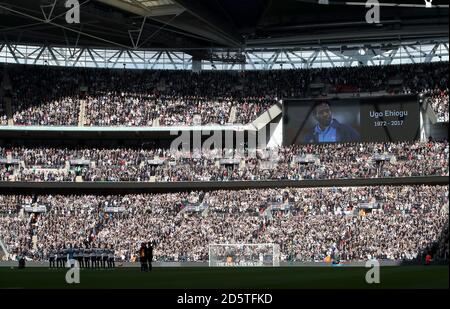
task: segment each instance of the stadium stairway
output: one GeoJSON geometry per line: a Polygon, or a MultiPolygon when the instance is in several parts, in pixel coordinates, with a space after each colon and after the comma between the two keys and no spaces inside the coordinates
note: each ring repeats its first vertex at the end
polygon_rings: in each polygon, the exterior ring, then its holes
{"type": "Polygon", "coordinates": [[[261,215],[263,217],[270,220],[273,216],[272,215],[272,208],[273,208],[272,206],[268,206],[261,215]]]}
{"type": "Polygon", "coordinates": [[[80,127],[84,126],[85,122],[85,118],[86,108],[85,100],[80,100],[80,104],[79,106],[80,110],[79,111],[78,126],[80,127]]]}
{"type": "Polygon", "coordinates": [[[5,101],[5,106],[7,117],[7,124],[10,126],[14,125],[13,124],[13,117],[12,108],[11,99],[9,98],[5,98],[4,103],[5,101]]]}
{"type": "Polygon", "coordinates": [[[105,221],[109,220],[110,218],[104,211],[100,211],[98,215],[99,215],[99,220],[93,228],[88,231],[85,231],[90,242],[92,242],[102,230],[105,224],[105,221]]]}
{"type": "Polygon", "coordinates": [[[28,231],[31,238],[29,245],[29,248],[33,249],[31,250],[35,250],[37,249],[38,239],[36,235],[36,231],[37,223],[39,219],[39,215],[31,214],[29,214],[28,221],[28,231]]]}
{"type": "Polygon", "coordinates": [[[38,240],[36,235],[33,235],[32,238],[32,248],[33,250],[37,250],[37,248],[38,240]]]}
{"type": "Polygon", "coordinates": [[[177,213],[176,218],[177,218],[181,217],[186,211],[186,207],[184,207],[177,213]]]}
{"type": "Polygon", "coordinates": [[[237,110],[235,106],[232,106],[230,110],[230,114],[229,116],[228,123],[231,123],[232,124],[236,122],[236,118],[237,110]]]}
{"type": "Polygon", "coordinates": [[[431,105],[432,104],[423,104],[422,106],[422,110],[423,108],[425,114],[433,125],[437,123],[438,122],[438,118],[436,114],[431,105]]]}
{"type": "Polygon", "coordinates": [[[204,210],[201,212],[201,216],[203,217],[207,217],[209,212],[209,206],[207,204],[203,204],[202,202],[202,205],[206,206],[204,210]]]}
{"type": "Polygon", "coordinates": [[[275,119],[282,114],[282,108],[280,105],[276,104],[270,107],[270,108],[255,119],[249,126],[252,129],[258,131],[264,128],[275,119]]]}
{"type": "MultiPolygon", "coordinates": [[[[15,175],[19,174],[17,169],[14,169],[13,174],[9,175],[9,179],[10,181],[14,181],[15,179],[15,175]]],[[[12,155],[11,151],[7,151],[6,153],[6,157],[7,161],[12,162],[12,155]]]]}
{"type": "Polygon", "coordinates": [[[7,248],[6,246],[2,240],[1,236],[0,239],[0,261],[3,260],[7,260],[9,255],[8,250],[7,252],[7,248]]]}
{"type": "MultiPolygon", "coordinates": [[[[4,97],[4,101],[7,117],[7,121],[8,125],[13,125],[13,116],[11,98],[9,97],[4,97]]],[[[11,90],[12,88],[11,81],[8,73],[5,66],[5,69],[3,73],[3,77],[1,82],[0,83],[4,89],[8,89],[11,90]]]]}

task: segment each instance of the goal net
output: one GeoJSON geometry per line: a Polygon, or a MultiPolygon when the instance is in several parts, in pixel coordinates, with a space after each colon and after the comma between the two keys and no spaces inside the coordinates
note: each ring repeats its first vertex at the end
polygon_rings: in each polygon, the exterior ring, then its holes
{"type": "Polygon", "coordinates": [[[280,250],[278,244],[269,243],[265,244],[209,244],[209,267],[250,267],[273,266],[279,266],[280,258],[280,250]]]}

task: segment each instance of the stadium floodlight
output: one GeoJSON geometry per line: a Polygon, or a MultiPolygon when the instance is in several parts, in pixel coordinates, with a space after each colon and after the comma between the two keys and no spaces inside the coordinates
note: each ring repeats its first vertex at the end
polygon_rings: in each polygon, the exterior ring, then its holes
{"type": "Polygon", "coordinates": [[[280,248],[278,244],[270,243],[259,243],[255,244],[209,244],[209,266],[212,267],[272,267],[280,265],[280,248]]]}
{"type": "Polygon", "coordinates": [[[322,5],[328,5],[329,4],[329,0],[318,0],[318,3],[322,5]]]}

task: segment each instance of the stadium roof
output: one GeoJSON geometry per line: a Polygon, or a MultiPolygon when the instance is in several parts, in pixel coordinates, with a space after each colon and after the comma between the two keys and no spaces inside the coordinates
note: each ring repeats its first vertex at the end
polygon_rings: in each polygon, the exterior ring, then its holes
{"type": "Polygon", "coordinates": [[[68,24],[64,18],[68,10],[65,6],[65,0],[11,0],[0,2],[0,23],[1,41],[25,44],[45,44],[65,46],[114,47],[134,49],[163,49],[184,51],[196,57],[205,59],[211,49],[230,49],[239,50],[251,48],[276,48],[290,46],[301,46],[362,43],[441,38],[448,37],[448,2],[444,0],[434,0],[432,9],[425,8],[423,0],[381,0],[381,19],[379,24],[368,24],[365,20],[367,9],[364,0],[356,0],[352,3],[339,0],[247,0],[243,1],[229,0],[80,0],[80,23],[68,24]]]}

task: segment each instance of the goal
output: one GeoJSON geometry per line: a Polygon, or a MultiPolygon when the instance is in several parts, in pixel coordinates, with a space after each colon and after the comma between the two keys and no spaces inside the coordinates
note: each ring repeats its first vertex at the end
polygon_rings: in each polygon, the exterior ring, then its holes
{"type": "Polygon", "coordinates": [[[268,243],[262,244],[209,244],[209,267],[252,267],[275,266],[279,266],[280,262],[280,250],[278,244],[268,243]]]}

